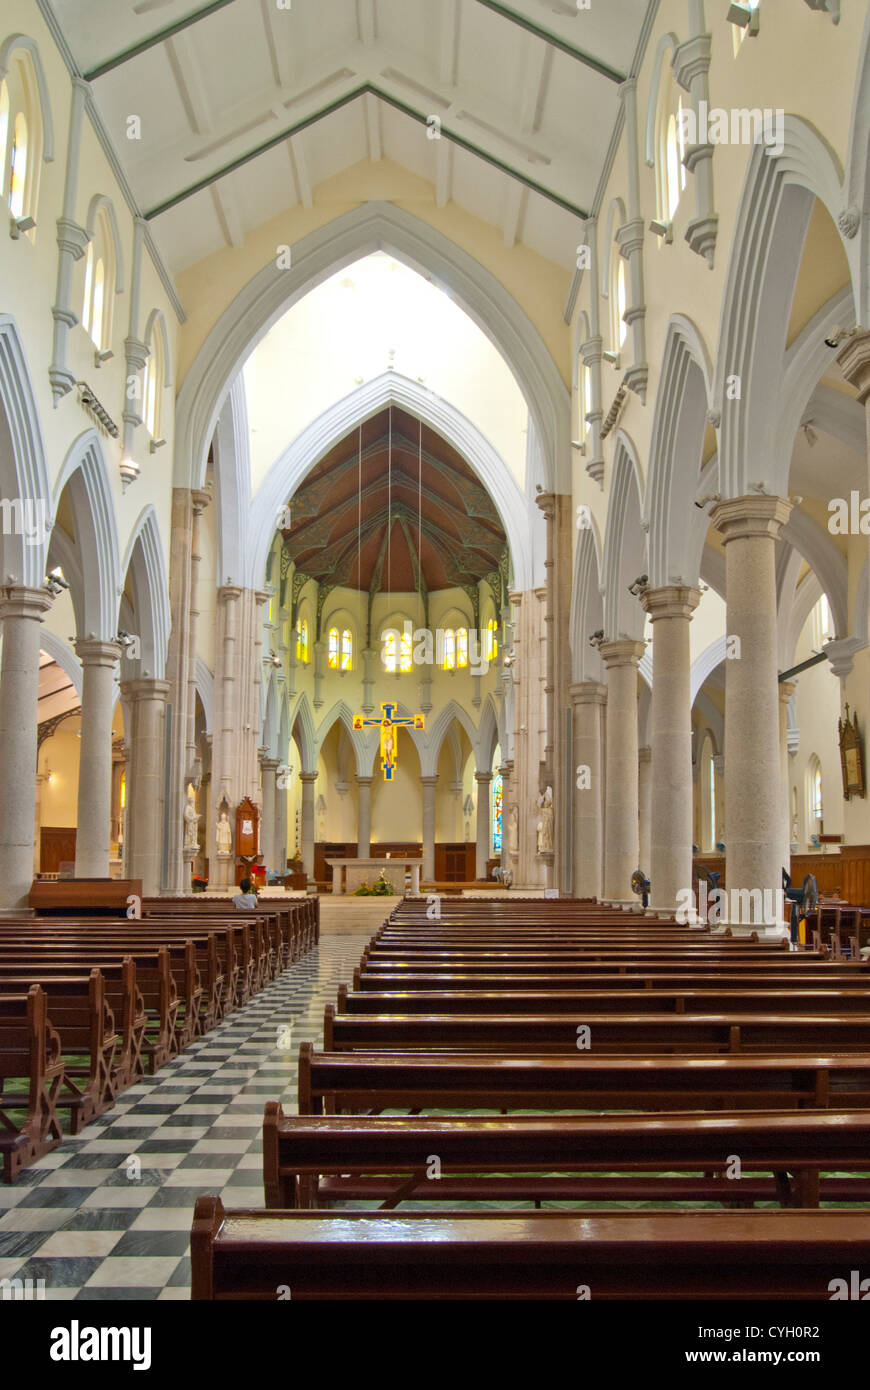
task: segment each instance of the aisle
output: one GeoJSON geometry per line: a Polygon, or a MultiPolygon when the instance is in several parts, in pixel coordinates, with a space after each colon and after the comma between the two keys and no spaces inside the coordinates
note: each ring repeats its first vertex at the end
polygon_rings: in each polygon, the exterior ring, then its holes
{"type": "Polygon", "coordinates": [[[265,1101],[280,1098],[286,1111],[295,1113],[298,1046],[306,1039],[321,1044],[324,1005],[334,1001],[338,984],[351,978],[369,934],[322,936],[318,948],[258,994],[253,1001],[163,1069],[125,1093],[117,1106],[21,1175],[13,1186],[0,1188],[0,1279],[45,1280],[45,1299],[185,1299],[189,1297],[189,1235],[196,1196],[203,1192],[220,1193],[226,1207],[263,1207],[261,1129],[265,1101]]]}

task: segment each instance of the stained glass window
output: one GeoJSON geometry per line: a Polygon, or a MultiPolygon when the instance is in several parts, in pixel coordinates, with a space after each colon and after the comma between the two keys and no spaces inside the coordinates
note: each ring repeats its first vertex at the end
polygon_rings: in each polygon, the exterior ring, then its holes
{"type": "Polygon", "coordinates": [[[302,618],[297,621],[296,650],[297,660],[303,663],[307,663],[309,659],[309,627],[307,618],[302,618]]]}
{"type": "Polygon", "coordinates": [[[397,668],[397,650],[398,644],[396,631],[391,631],[383,638],[383,645],[382,658],[384,667],[387,672],[395,672],[397,668]]]}
{"type": "Polygon", "coordinates": [[[341,670],[348,671],[352,669],[353,653],[353,637],[350,629],[343,629],[341,636],[341,670]]]}
{"type": "Polygon", "coordinates": [[[337,628],[331,628],[328,633],[328,666],[332,669],[338,669],[339,665],[339,633],[337,628]]]}
{"type": "Polygon", "coordinates": [[[486,650],[486,660],[493,661],[497,658],[498,652],[498,642],[497,637],[498,625],[495,619],[491,619],[487,625],[486,650]]]}
{"type": "Polygon", "coordinates": [[[492,806],[492,813],[491,817],[493,853],[500,853],[502,846],[502,813],[503,779],[501,774],[494,774],[491,786],[492,806]]]}
{"type": "Polygon", "coordinates": [[[410,672],[412,669],[412,638],[410,633],[405,631],[401,637],[400,658],[400,672],[410,672]]]}
{"type": "Polygon", "coordinates": [[[443,670],[453,670],[456,666],[456,635],[453,629],[448,629],[444,632],[443,649],[443,670]]]}
{"type": "Polygon", "coordinates": [[[456,666],[459,668],[465,668],[468,664],[468,630],[464,628],[459,628],[456,633],[456,666]]]}

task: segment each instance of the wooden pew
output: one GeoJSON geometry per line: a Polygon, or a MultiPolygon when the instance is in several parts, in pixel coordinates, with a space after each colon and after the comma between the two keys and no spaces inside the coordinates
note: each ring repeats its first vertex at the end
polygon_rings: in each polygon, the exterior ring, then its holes
{"type": "Polygon", "coordinates": [[[840,988],[870,990],[870,972],[865,966],[818,962],[815,968],[797,972],[770,966],[767,972],[723,968],[717,974],[704,970],[692,971],[689,966],[674,967],[674,973],[657,973],[645,970],[638,973],[549,973],[542,968],[540,972],[472,972],[364,971],[358,967],[353,972],[352,989],[363,992],[474,991],[510,990],[527,991],[570,990],[574,991],[619,990],[675,991],[699,987],[721,990],[840,988]]]}
{"type": "Polygon", "coordinates": [[[414,1049],[495,1052],[577,1052],[580,1028],[589,1028],[589,1049],[611,1052],[698,1052],[727,1053],[767,1051],[801,1053],[870,1050],[870,1013],[846,1015],[783,1013],[777,1016],[734,1012],[711,1014],[595,1014],[578,1009],[573,1015],[527,1014],[337,1014],[333,1005],[327,1005],[324,1017],[324,1050],[333,1051],[414,1049]]]}
{"type": "Polygon", "coordinates": [[[57,1112],[57,1099],[64,1073],[60,1039],[48,1018],[46,994],[34,983],[23,995],[0,995],[0,1154],[3,1158],[3,1180],[10,1184],[22,1170],[58,1146],[63,1138],[57,1112]],[[16,1121],[9,1113],[14,1110],[25,1110],[24,1120],[16,1121]]]}
{"type": "Polygon", "coordinates": [[[336,1014],[411,1014],[538,1015],[551,1014],[580,1019],[588,1012],[595,1015],[661,1013],[713,1015],[726,1012],[766,1015],[789,1014],[870,1015],[870,992],[866,989],[792,987],[780,989],[761,987],[722,990],[697,981],[692,985],[674,989],[638,990],[526,990],[498,987],[491,990],[381,991],[353,991],[343,984],[338,989],[336,1014]]]}
{"type": "MultiPolygon", "coordinates": [[[[16,965],[38,977],[40,965],[75,965],[79,968],[98,966],[102,963],[118,963],[128,954],[136,966],[136,981],[145,1011],[146,1021],[134,1067],[138,1075],[142,1073],[144,1057],[152,1074],[179,1051],[177,1035],[178,994],[171,968],[169,948],[165,946],[144,950],[125,939],[124,945],[114,948],[86,944],[55,947],[40,945],[14,948],[16,965]]],[[[13,963],[8,951],[3,957],[7,964],[13,963]]]]}
{"type": "Polygon", "coordinates": [[[870,1193],[870,1111],[825,1111],[719,1112],[715,1116],[694,1114],[547,1116],[473,1117],[321,1117],[285,1115],[279,1102],[266,1105],[263,1126],[263,1170],[266,1208],[319,1207],[332,1200],[377,1200],[390,1209],[406,1200],[456,1203],[486,1201],[718,1201],[744,1204],[756,1200],[778,1200],[782,1206],[818,1206],[819,1200],[868,1202],[870,1193]],[[820,1177],[820,1173],[856,1168],[864,1178],[820,1177]],[[728,1179],[729,1154],[740,1156],[740,1177],[728,1179]],[[438,1171],[432,1176],[432,1156],[438,1156],[438,1171]],[[761,1171],[773,1174],[765,1181],[753,1176],[761,1171]],[[704,1177],[685,1178],[700,1169],[704,1177]]]}
{"type": "Polygon", "coordinates": [[[276,1300],[290,1296],[293,1300],[486,1299],[576,1300],[584,1294],[595,1299],[830,1299],[833,1280],[870,1265],[870,1226],[847,1211],[631,1212],[567,1214],[560,1212],[413,1214],[350,1212],[225,1211],[219,1196],[198,1197],[191,1232],[192,1300],[276,1300]]]}
{"type": "Polygon", "coordinates": [[[3,993],[16,992],[15,987],[25,981],[41,984],[49,997],[49,1006],[66,1051],[86,1051],[87,1048],[68,1048],[65,1041],[64,1019],[58,1005],[54,1003],[55,982],[74,975],[85,984],[96,967],[102,979],[105,997],[114,1019],[118,1044],[111,1062],[108,1082],[112,1095],[116,1096],[135,1082],[142,1073],[141,1052],[147,1020],[143,999],[136,983],[135,963],[130,956],[124,956],[118,961],[104,960],[90,970],[82,962],[61,958],[49,961],[41,960],[36,970],[29,958],[17,959],[10,957],[0,946],[0,989],[3,993]]]}
{"type": "MultiPolygon", "coordinates": [[[[119,1041],[112,1012],[106,999],[105,983],[99,970],[95,968],[87,974],[43,977],[36,981],[46,997],[53,1024],[59,1037],[64,1068],[62,1085],[56,1097],[56,1106],[69,1111],[69,1131],[75,1135],[94,1118],[113,1106],[115,1099],[115,1077],[114,1060],[119,1041]],[[73,1058],[82,1055],[87,1057],[87,1063],[74,1062],[73,1058]]],[[[34,983],[30,975],[18,978],[0,979],[0,995],[22,997],[34,983]]]]}
{"type": "Polygon", "coordinates": [[[415,1052],[318,1052],[306,1041],[299,1049],[298,1108],[300,1114],[364,1113],[389,1109],[594,1110],[693,1110],[802,1108],[856,1109],[870,1107],[870,1053],[816,1054],[793,1058],[782,1055],[634,1054],[625,1057],[593,1054],[554,1055],[415,1052]]]}

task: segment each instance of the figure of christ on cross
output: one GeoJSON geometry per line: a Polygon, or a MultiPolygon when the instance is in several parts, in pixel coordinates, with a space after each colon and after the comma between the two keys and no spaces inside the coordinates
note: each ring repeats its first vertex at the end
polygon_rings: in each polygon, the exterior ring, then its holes
{"type": "Polygon", "coordinates": [[[354,730],[370,727],[380,727],[380,746],[383,775],[385,781],[392,781],[396,763],[396,741],[393,728],[408,726],[421,730],[425,727],[424,714],[419,714],[405,718],[396,716],[397,704],[390,702],[381,703],[382,717],[368,719],[361,715],[355,715],[353,719],[354,730]]]}

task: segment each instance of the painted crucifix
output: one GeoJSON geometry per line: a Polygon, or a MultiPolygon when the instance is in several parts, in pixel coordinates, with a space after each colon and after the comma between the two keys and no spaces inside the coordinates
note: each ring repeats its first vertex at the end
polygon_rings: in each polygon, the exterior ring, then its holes
{"type": "Polygon", "coordinates": [[[398,727],[407,726],[421,731],[425,726],[424,715],[418,714],[406,718],[396,716],[397,704],[385,701],[381,706],[382,714],[380,718],[365,718],[361,715],[355,715],[353,719],[354,730],[370,727],[380,727],[380,747],[382,768],[385,781],[392,781],[397,761],[396,731],[398,727]]]}

